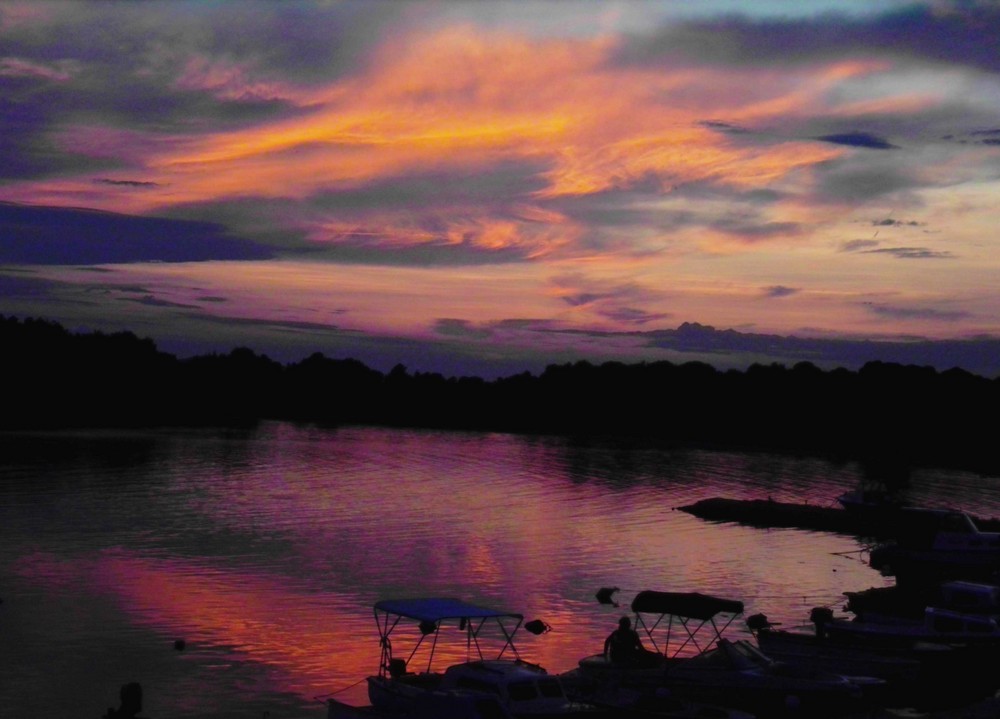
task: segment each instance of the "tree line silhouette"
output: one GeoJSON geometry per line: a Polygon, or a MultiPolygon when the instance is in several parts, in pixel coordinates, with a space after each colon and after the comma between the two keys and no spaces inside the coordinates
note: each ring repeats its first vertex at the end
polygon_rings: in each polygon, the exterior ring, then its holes
{"type": "Polygon", "coordinates": [[[184,359],[159,351],[152,340],[129,333],[71,333],[56,322],[0,316],[0,365],[8,390],[0,415],[0,429],[114,428],[215,425],[244,426],[268,419],[335,424],[368,424],[466,430],[568,435],[583,438],[614,438],[692,446],[804,453],[909,466],[938,465],[998,474],[994,416],[1000,401],[1000,379],[983,378],[958,368],[940,371],[931,368],[871,361],[859,370],[821,370],[811,363],[752,365],[745,370],[720,371],[703,362],[575,363],[549,365],[539,376],[526,372],[493,380],[408,371],[402,364],[383,374],[354,359],[333,359],[318,353],[286,366],[248,348],[184,359]]]}

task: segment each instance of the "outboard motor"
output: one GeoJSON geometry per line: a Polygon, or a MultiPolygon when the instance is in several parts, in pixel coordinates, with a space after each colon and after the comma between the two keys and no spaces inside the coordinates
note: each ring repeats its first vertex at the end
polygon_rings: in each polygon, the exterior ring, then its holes
{"type": "Polygon", "coordinates": [[[774,625],[769,621],[766,615],[762,613],[758,613],[747,617],[746,621],[747,627],[752,631],[750,632],[755,633],[763,629],[767,629],[774,625]]]}
{"type": "Polygon", "coordinates": [[[810,621],[814,623],[817,637],[822,639],[828,637],[827,625],[833,618],[833,611],[828,607],[814,607],[810,613],[810,621]]]}

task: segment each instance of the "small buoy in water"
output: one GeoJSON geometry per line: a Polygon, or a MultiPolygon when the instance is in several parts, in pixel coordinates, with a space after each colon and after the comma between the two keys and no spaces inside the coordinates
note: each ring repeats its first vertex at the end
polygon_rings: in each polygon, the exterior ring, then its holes
{"type": "Polygon", "coordinates": [[[175,650],[179,651],[183,651],[186,647],[186,643],[184,639],[177,639],[174,643],[175,650]]]}
{"type": "Polygon", "coordinates": [[[599,603],[604,604],[611,604],[617,607],[617,603],[613,600],[613,594],[620,589],[617,587],[602,587],[595,595],[599,603]]]}
{"type": "Polygon", "coordinates": [[[539,619],[535,619],[524,624],[525,630],[535,635],[539,635],[551,631],[551,627],[546,623],[539,619]]]}

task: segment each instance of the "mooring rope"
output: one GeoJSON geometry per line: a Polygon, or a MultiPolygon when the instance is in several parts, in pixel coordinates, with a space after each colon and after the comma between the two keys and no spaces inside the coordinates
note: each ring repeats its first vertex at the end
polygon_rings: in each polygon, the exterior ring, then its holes
{"type": "Polygon", "coordinates": [[[317,701],[323,702],[327,699],[348,690],[353,688],[366,681],[366,677],[359,680],[349,685],[337,690],[326,694],[317,695],[313,698],[317,701]]]}

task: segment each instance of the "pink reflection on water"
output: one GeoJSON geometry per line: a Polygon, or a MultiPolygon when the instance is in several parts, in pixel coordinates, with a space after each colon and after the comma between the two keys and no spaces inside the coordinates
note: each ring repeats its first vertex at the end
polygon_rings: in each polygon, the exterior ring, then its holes
{"type": "Polygon", "coordinates": [[[187,659],[205,660],[202,650],[224,648],[227,652],[226,661],[249,661],[265,666],[268,686],[253,689],[296,693],[309,699],[350,685],[376,669],[379,644],[368,614],[363,624],[352,598],[313,594],[267,575],[244,570],[221,569],[186,560],[148,557],[121,548],[105,551],[88,561],[71,561],[39,552],[24,558],[15,569],[19,574],[52,591],[63,591],[69,585],[84,586],[118,606],[130,623],[148,626],[169,639],[185,639],[187,659]]]}

